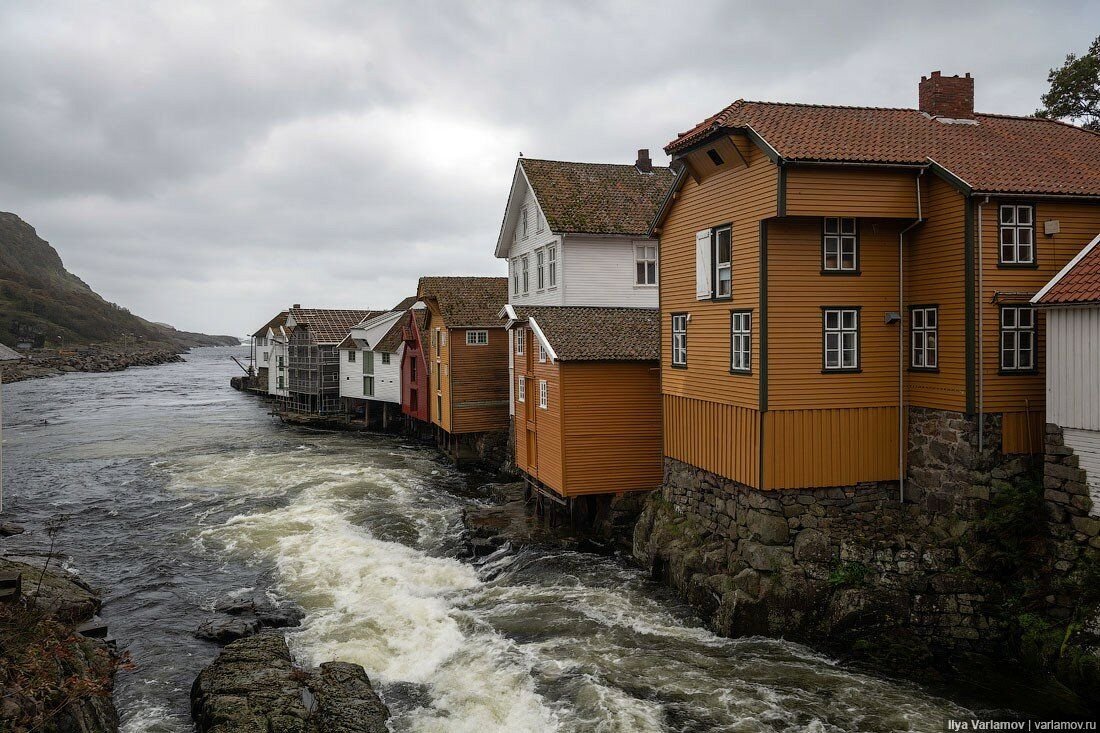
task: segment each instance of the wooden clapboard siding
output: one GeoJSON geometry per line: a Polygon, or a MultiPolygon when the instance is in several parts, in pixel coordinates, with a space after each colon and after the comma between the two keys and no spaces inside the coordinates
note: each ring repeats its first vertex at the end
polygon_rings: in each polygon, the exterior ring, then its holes
{"type": "Polygon", "coordinates": [[[668,394],[757,408],[759,399],[759,349],[753,348],[753,373],[732,375],[729,371],[729,314],[731,309],[749,309],[753,311],[755,332],[759,320],[760,220],[776,214],[777,169],[755,146],[747,145],[744,149],[748,167],[727,167],[697,183],[689,177],[683,184],[662,227],[660,240],[662,391],[668,394]],[[695,236],[698,231],[725,224],[732,224],[732,300],[700,301],[696,299],[695,276],[695,236]],[[688,326],[688,369],[671,368],[670,339],[670,313],[689,312],[692,319],[688,326]]]}
{"type": "Polygon", "coordinates": [[[760,412],[755,409],[695,398],[666,394],[663,397],[663,426],[665,455],[680,461],[726,477],[757,488],[760,462],[760,412]]]}
{"type": "Polygon", "coordinates": [[[786,168],[786,215],[791,216],[832,216],[915,219],[917,215],[915,172],[870,168],[810,166],[791,165],[786,168]]]}
{"type": "Polygon", "coordinates": [[[1057,307],[1046,309],[1047,337],[1047,355],[1046,370],[1047,388],[1046,421],[1067,428],[1100,431],[1100,329],[1100,306],[1081,307],[1057,307]]]}
{"type": "Polygon", "coordinates": [[[430,413],[432,422],[450,433],[452,425],[450,405],[451,389],[449,364],[450,346],[449,332],[434,302],[429,301],[428,334],[426,361],[429,368],[429,380],[430,388],[427,397],[431,402],[430,413]]]}
{"type": "Polygon", "coordinates": [[[1002,418],[1002,452],[1006,454],[1029,453],[1041,453],[1043,449],[1045,426],[1044,412],[1040,409],[1027,412],[1004,412],[1002,418]]]}
{"type": "MultiPolygon", "coordinates": [[[[660,388],[658,364],[654,362],[564,362],[552,368],[556,372],[560,369],[560,389],[552,384],[550,392],[551,409],[561,405],[561,424],[550,427],[559,431],[564,447],[564,496],[656,489],[660,486],[663,474],[660,388]]],[[[540,479],[549,484],[543,476],[549,456],[540,455],[540,479]]],[[[535,372],[537,377],[543,366],[536,363],[535,372]]],[[[560,470],[562,462],[560,458],[554,470],[560,470]]],[[[543,426],[540,420],[540,451],[543,426]]]]}
{"type": "Polygon", "coordinates": [[[966,291],[965,278],[966,236],[965,217],[966,199],[956,189],[937,177],[927,175],[921,178],[923,223],[906,235],[905,252],[905,288],[907,308],[905,313],[906,347],[908,351],[909,305],[934,305],[938,307],[939,368],[937,372],[909,371],[905,374],[907,402],[914,406],[959,411],[966,410],[966,291]]]}
{"type": "Polygon", "coordinates": [[[449,365],[450,395],[449,406],[445,407],[451,417],[449,431],[454,434],[507,430],[509,424],[508,407],[508,336],[503,328],[482,329],[488,331],[488,345],[466,345],[467,328],[450,329],[446,347],[449,365]]]}
{"type": "Polygon", "coordinates": [[[894,480],[898,477],[898,433],[897,406],[844,409],[813,409],[770,411],[764,414],[764,488],[785,489],[851,485],[862,482],[894,480]]]}
{"type": "Polygon", "coordinates": [[[982,248],[985,276],[982,296],[984,333],[984,397],[982,408],[987,412],[1036,410],[1043,413],[1045,398],[1044,375],[1046,317],[1041,309],[1038,318],[1039,338],[1037,359],[1040,369],[1029,375],[1001,374],[999,370],[999,307],[991,302],[998,291],[1027,293],[1029,297],[1040,289],[1069,261],[1100,232],[1100,205],[1076,202],[1024,202],[1035,204],[1037,268],[1007,268],[998,266],[999,231],[998,222],[998,199],[993,199],[982,207],[982,248]],[[1060,233],[1050,236],[1044,235],[1044,221],[1059,220],[1060,233]]]}
{"type": "Polygon", "coordinates": [[[899,325],[884,323],[884,313],[898,310],[898,232],[904,223],[888,220],[859,220],[859,275],[821,275],[821,218],[776,220],[768,226],[768,409],[807,409],[892,406],[898,403],[899,325]],[[860,373],[823,373],[823,306],[860,306],[860,373]]]}

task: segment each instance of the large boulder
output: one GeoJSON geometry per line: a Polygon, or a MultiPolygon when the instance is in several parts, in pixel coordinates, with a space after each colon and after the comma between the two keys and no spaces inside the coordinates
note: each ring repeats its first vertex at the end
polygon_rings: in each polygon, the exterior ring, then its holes
{"type": "Polygon", "coordinates": [[[318,669],[304,670],[295,665],[284,638],[274,633],[263,633],[230,643],[217,659],[196,678],[191,691],[192,716],[200,733],[386,733],[389,711],[374,691],[364,670],[357,665],[336,662],[324,664],[318,669]]]}

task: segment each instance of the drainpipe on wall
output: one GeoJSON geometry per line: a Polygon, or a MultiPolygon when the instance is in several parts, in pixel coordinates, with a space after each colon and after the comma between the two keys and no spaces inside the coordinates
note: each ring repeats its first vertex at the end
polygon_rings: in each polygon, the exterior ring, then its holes
{"type": "Polygon", "coordinates": [[[898,365],[899,380],[898,401],[898,462],[899,502],[904,504],[905,498],[906,455],[905,426],[905,374],[906,348],[904,280],[904,240],[905,234],[923,222],[920,186],[920,177],[925,172],[921,169],[915,179],[916,189],[917,219],[899,232],[898,254],[899,274],[898,299],[899,328],[898,337],[899,360],[898,365]]]}
{"type": "Polygon", "coordinates": [[[978,267],[977,309],[978,331],[978,376],[977,380],[978,402],[978,445],[980,462],[984,451],[984,305],[984,284],[983,245],[982,238],[983,222],[982,218],[983,206],[989,202],[989,195],[977,204],[977,245],[978,267]]]}

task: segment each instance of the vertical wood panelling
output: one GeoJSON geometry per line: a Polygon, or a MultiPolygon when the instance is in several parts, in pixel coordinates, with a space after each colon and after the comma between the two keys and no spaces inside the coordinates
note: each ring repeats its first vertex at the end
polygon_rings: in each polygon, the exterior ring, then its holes
{"type": "Polygon", "coordinates": [[[1047,421],[1064,427],[1095,431],[1100,430],[1100,305],[1086,308],[1050,308],[1046,310],[1047,334],[1047,421]]]}
{"type": "Polygon", "coordinates": [[[450,431],[455,434],[507,430],[509,424],[508,401],[508,333],[502,328],[489,328],[487,345],[466,345],[466,329],[453,329],[450,333],[447,346],[450,367],[451,397],[450,409],[452,424],[450,431]]]}
{"type": "Polygon", "coordinates": [[[894,480],[898,478],[897,407],[867,407],[852,409],[815,409],[770,411],[764,414],[764,488],[783,489],[851,485],[862,482],[894,480]]]}
{"type": "Polygon", "coordinates": [[[1079,456],[1079,467],[1086,471],[1086,477],[1093,503],[1093,517],[1100,513],[1100,458],[1100,431],[1072,429],[1064,429],[1063,434],[1065,444],[1073,449],[1075,454],[1079,456]]]}
{"type": "Polygon", "coordinates": [[[1041,408],[1027,412],[1007,412],[1002,415],[1002,453],[1007,454],[1028,454],[1041,453],[1043,449],[1045,425],[1045,417],[1041,408]]]}
{"type": "Polygon", "coordinates": [[[759,459],[759,413],[756,409],[665,394],[663,400],[665,454],[675,459],[754,487],[758,487],[759,459]]]}

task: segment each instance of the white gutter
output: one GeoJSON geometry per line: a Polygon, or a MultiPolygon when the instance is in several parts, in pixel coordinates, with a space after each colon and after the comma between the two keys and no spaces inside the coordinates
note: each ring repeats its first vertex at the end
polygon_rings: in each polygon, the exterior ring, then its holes
{"type": "Polygon", "coordinates": [[[558,358],[555,351],[537,323],[534,317],[528,317],[528,326],[536,335],[539,339],[551,362],[557,362],[558,358]]]}

